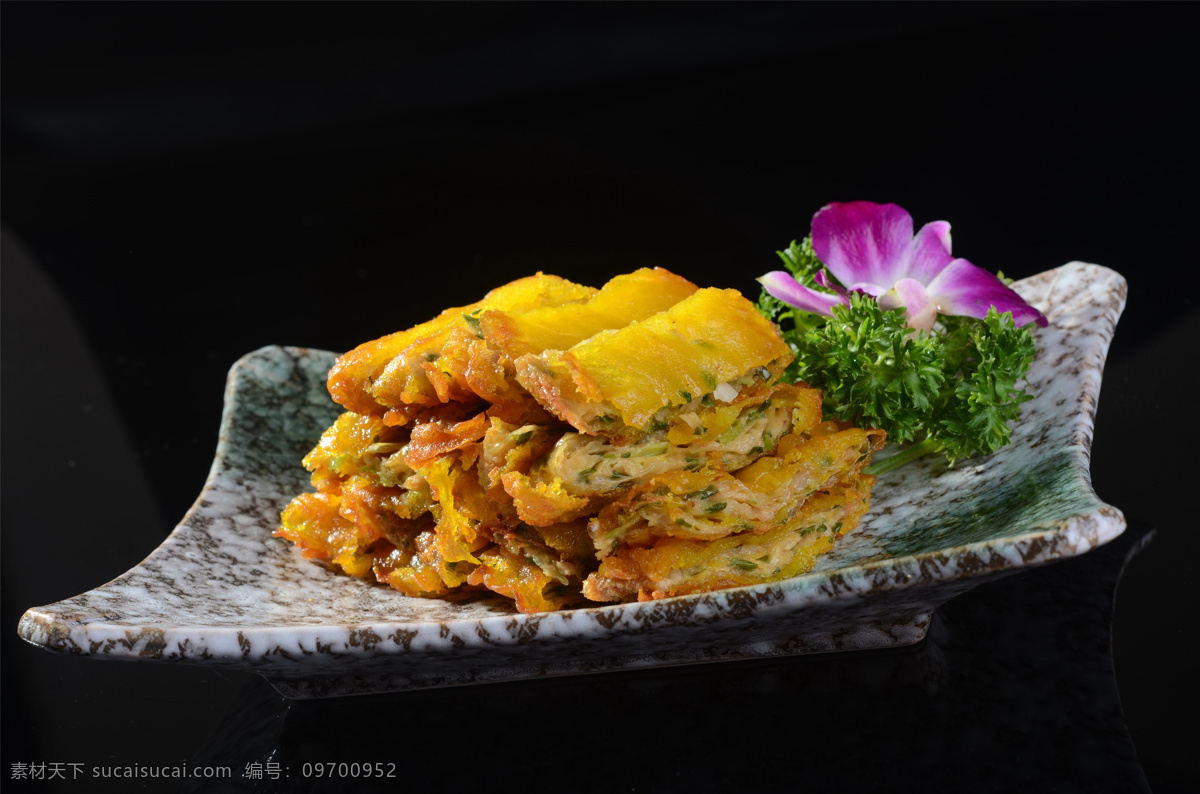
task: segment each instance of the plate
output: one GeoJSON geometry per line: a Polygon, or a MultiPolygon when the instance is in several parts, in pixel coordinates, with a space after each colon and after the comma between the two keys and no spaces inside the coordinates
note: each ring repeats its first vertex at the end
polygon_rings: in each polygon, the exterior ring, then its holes
{"type": "Polygon", "coordinates": [[[872,511],[810,573],[781,582],[640,603],[607,605],[531,615],[520,614],[501,596],[465,594],[438,600],[413,599],[302,558],[295,545],[272,536],[282,507],[309,483],[299,461],[341,410],[328,397],[324,380],[336,354],[303,348],[267,347],[244,356],[231,368],[215,461],[199,499],[161,546],[131,571],[85,594],[25,612],[18,630],[24,639],[49,650],[99,658],[225,666],[259,673],[287,698],[322,697],[748,658],[906,645],[922,640],[934,609],[946,600],[994,578],[1085,552],[1118,536],[1126,525],[1121,512],[1097,499],[1088,472],[1093,425],[1105,356],[1126,298],[1126,280],[1108,268],[1075,262],[1018,282],[1013,287],[1048,316],[1049,326],[1037,331],[1038,353],[1028,377],[1031,394],[1009,446],[989,457],[960,462],[954,469],[927,459],[881,477],[874,490],[872,511]]]}

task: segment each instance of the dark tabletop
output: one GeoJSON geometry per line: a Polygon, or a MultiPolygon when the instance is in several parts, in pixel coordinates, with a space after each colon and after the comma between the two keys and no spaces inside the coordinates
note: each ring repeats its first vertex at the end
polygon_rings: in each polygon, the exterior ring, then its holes
{"type": "Polygon", "coordinates": [[[395,764],[391,790],[559,790],[1198,791],[1200,778],[1190,757],[1197,689],[1184,638],[1198,605],[1190,580],[1197,556],[1192,410],[1197,400],[1196,223],[1194,5],[1054,4],[515,4],[8,4],[2,6],[3,436],[3,766],[0,777],[21,790],[296,790],[306,761],[395,764]],[[1109,353],[1094,434],[1093,487],[1130,520],[1122,537],[1084,556],[989,583],[941,607],[924,642],[908,648],[654,670],[325,701],[287,702],[258,677],[211,668],[97,661],[56,655],[23,643],[14,632],[22,611],[87,591],[134,566],[163,539],[200,492],[212,460],[227,368],[245,352],[273,343],[342,351],[539,269],[592,285],[642,266],[663,266],[698,283],[758,292],[754,281],[827,201],[895,201],[922,222],[950,220],[956,254],[1017,279],[1076,259],[1108,266],[1128,278],[1128,303],[1109,353]],[[235,778],[221,783],[96,779],[98,768],[182,764],[231,767],[235,778]]]}

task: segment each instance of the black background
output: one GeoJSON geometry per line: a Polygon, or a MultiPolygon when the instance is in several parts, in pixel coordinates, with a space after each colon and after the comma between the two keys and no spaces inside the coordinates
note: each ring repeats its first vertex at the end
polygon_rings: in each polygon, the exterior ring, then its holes
{"type": "MultiPolygon", "coordinates": [[[[206,757],[248,696],[275,708],[259,680],[218,672],[60,658],[21,643],[13,630],[22,611],[91,589],[139,562],[186,511],[205,479],[216,439],[226,370],[243,353],[273,343],[341,350],[479,297],[489,288],[540,269],[593,285],[643,265],[660,265],[700,283],[758,293],[754,281],[827,201],[896,201],[921,223],[950,220],[956,254],[1018,279],[1076,259],[1112,267],[1129,279],[1129,302],[1111,349],[1097,420],[1092,471],[1097,494],[1124,511],[1148,542],[1128,566],[1114,602],[1113,657],[1124,716],[1147,783],[1154,791],[1194,791],[1200,780],[1185,754],[1195,736],[1196,689],[1183,639],[1195,614],[1192,414],[1196,401],[1196,176],[1194,6],[1182,4],[97,4],[5,2],[2,9],[3,431],[3,777],[15,761],[139,763],[206,757]]],[[[455,789],[514,754],[527,758],[530,787],[673,788],[837,786],[835,770],[873,757],[880,790],[961,790],[952,776],[928,777],[947,727],[884,720],[824,723],[829,709],[873,714],[854,693],[906,710],[913,695],[861,684],[884,668],[906,670],[915,656],[873,655],[606,677],[606,684],[501,685],[481,694],[423,693],[363,709],[373,761],[409,758],[426,741],[464,741],[462,756],[442,755],[451,773],[415,764],[406,785],[438,780],[455,789]],[[667,733],[703,729],[683,755],[702,747],[712,775],[672,779],[652,749],[667,733]],[[414,719],[416,709],[441,715],[432,740],[410,723],[392,758],[380,758],[380,724],[414,719]],[[538,778],[536,757],[568,744],[578,778],[538,778]],[[837,697],[787,683],[846,670],[837,697]],[[690,694],[727,716],[698,725],[676,701],[690,694]],[[727,712],[744,671],[753,681],[745,714],[727,712]],[[599,774],[633,759],[647,775],[599,774]],[[509,725],[529,702],[545,717],[509,725]],[[807,696],[818,708],[776,702],[780,694],[807,696]],[[632,700],[627,711],[603,707],[616,692],[632,700]],[[709,755],[735,735],[736,758],[709,755]],[[764,696],[775,704],[767,723],[753,704],[764,696]],[[923,778],[904,774],[919,749],[923,778]]],[[[285,758],[323,748],[320,738],[298,743],[292,727],[274,735],[285,758]]],[[[996,791],[1046,780],[1031,770],[991,779],[996,791]]],[[[1014,633],[1011,616],[977,607],[971,617],[1014,633]]],[[[1030,644],[1036,669],[1057,670],[1053,652],[1030,644]]],[[[1096,790],[1066,773],[1054,790],[1096,790]]],[[[970,593],[963,610],[990,603],[970,593]]],[[[353,723],[358,705],[335,713],[353,723]]]]}

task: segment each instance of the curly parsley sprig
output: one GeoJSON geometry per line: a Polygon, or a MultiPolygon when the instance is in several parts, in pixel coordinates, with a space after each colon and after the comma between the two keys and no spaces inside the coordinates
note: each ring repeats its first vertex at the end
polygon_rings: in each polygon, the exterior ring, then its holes
{"type": "MultiPolygon", "coordinates": [[[[908,448],[872,466],[872,473],[887,472],[925,454],[944,453],[949,465],[976,454],[991,454],[1011,441],[1010,423],[1019,417],[1021,404],[1032,397],[1021,387],[1036,352],[1030,325],[1017,328],[1011,312],[999,313],[992,307],[984,318],[940,316],[931,331],[914,331],[907,323],[904,307],[888,310],[866,293],[849,292],[849,305],[833,304],[830,316],[795,308],[764,291],[758,302],[759,311],[779,324],[783,337],[797,356],[783,377],[803,381],[823,390],[825,415],[885,430],[891,442],[912,444],[908,448]]],[[[790,275],[812,290],[829,292],[814,279],[823,266],[814,254],[810,237],[778,253],[790,275]]]]}

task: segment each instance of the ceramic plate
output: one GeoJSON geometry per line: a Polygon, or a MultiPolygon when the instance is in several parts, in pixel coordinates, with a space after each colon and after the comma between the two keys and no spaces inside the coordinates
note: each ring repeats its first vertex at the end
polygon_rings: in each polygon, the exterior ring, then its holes
{"type": "Polygon", "coordinates": [[[962,462],[952,470],[933,462],[918,463],[879,478],[869,516],[809,573],[783,582],[642,603],[600,606],[534,615],[518,614],[506,598],[470,595],[440,600],[409,599],[384,586],[350,578],[302,557],[294,545],[273,537],[280,509],[308,484],[300,460],[340,411],[327,395],[324,379],[335,354],[308,349],[268,347],[246,355],[231,370],[217,452],[208,481],[191,511],[158,549],[130,572],[86,594],[26,612],[18,628],[23,638],[46,649],[85,656],[237,667],[262,674],[285,696],[300,698],[420,688],[664,665],[912,644],[923,639],[932,611],[947,599],[992,578],[1084,552],[1119,535],[1126,524],[1120,511],[1099,501],[1090,486],[1089,461],[1093,421],[1105,355],[1125,300],[1126,284],[1119,274],[1095,265],[1072,263],[1017,283],[1014,288],[1046,314],[1051,325],[1038,331],[1038,354],[1028,378],[1034,398],[1026,404],[1011,445],[990,457],[962,462]]]}

